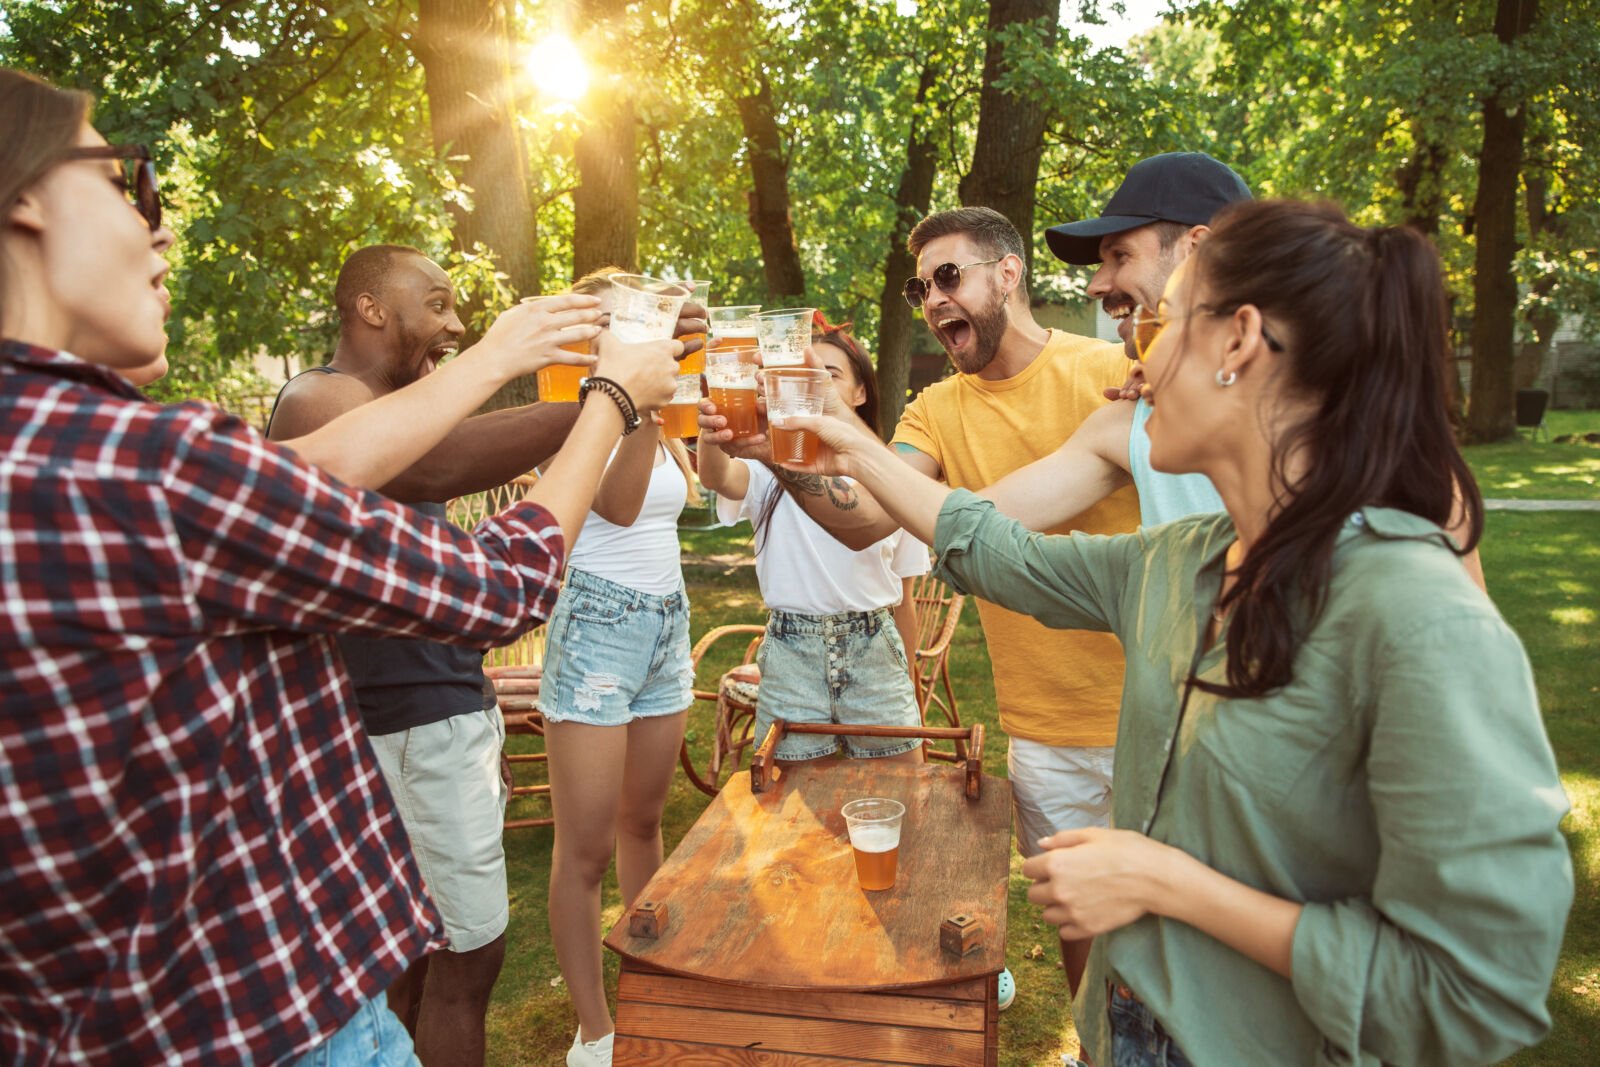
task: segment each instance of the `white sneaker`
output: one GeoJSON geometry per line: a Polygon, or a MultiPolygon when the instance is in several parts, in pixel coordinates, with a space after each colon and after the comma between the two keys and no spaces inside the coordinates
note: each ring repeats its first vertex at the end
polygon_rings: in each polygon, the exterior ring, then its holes
{"type": "Polygon", "coordinates": [[[567,1067],[611,1067],[613,1053],[614,1033],[609,1033],[597,1041],[585,1043],[581,1040],[581,1028],[575,1036],[573,1045],[566,1057],[567,1067]]]}

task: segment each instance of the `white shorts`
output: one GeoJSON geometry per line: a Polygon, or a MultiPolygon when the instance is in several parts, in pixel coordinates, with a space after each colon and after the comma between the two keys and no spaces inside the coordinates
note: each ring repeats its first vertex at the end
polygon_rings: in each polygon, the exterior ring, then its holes
{"type": "Polygon", "coordinates": [[[1008,750],[1008,773],[1012,787],[1016,830],[1020,852],[1027,858],[1041,853],[1037,841],[1061,830],[1110,825],[1114,747],[1059,747],[1011,737],[1008,750]]]}
{"type": "Polygon", "coordinates": [[[505,734],[498,707],[453,717],[400,732],[370,737],[385,779],[393,795],[428,892],[442,914],[450,951],[461,953],[483,947],[505,932],[509,920],[507,872],[502,836],[507,796],[499,767],[505,734]]]}

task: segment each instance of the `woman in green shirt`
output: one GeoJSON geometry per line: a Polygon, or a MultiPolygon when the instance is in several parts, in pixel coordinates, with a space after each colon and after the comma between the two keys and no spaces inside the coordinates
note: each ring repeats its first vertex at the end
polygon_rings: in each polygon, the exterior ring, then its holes
{"type": "Polygon", "coordinates": [[[1571,864],[1557,826],[1567,807],[1521,645],[1458,560],[1481,535],[1481,497],[1452,437],[1446,410],[1447,310],[1436,252],[1412,230],[1357,228],[1332,206],[1260,201],[1234,206],[1170,280],[1161,308],[1138,324],[1147,367],[1152,465],[1170,473],[1203,472],[1219,489],[1228,510],[1114,537],[1037,535],[995,512],[989,501],[911,474],[866,428],[827,415],[811,422],[830,447],[812,472],[854,476],[914,535],[935,545],[943,577],[960,588],[1058,627],[1111,630],[1127,653],[1112,828],[1057,833],[1023,869],[1036,883],[1028,894],[1067,937],[1097,939],[1076,1013],[1096,1064],[1471,1064],[1492,1062],[1541,1039],[1550,1024],[1544,1004],[1572,894],[1571,864]],[[1471,537],[1459,546],[1440,529],[1464,514],[1471,537]]]}

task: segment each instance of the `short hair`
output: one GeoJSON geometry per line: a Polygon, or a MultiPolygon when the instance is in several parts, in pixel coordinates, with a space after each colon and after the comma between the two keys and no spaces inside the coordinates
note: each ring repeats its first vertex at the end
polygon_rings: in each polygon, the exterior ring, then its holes
{"type": "Polygon", "coordinates": [[[353,321],[357,301],[362,294],[379,294],[396,264],[402,258],[413,256],[427,258],[421,250],[411,246],[392,244],[378,244],[357,249],[348,256],[341,267],[336,283],[334,297],[336,309],[341,325],[353,321]]]}
{"type": "Polygon", "coordinates": [[[1008,218],[996,210],[985,207],[964,207],[937,212],[927,216],[917,223],[908,237],[907,247],[912,257],[918,257],[928,243],[938,238],[954,235],[967,235],[986,257],[1000,259],[1007,255],[1016,255],[1025,265],[1016,292],[1017,296],[1025,300],[1028,296],[1026,264],[1028,257],[1022,237],[1008,218]]]}
{"type": "Polygon", "coordinates": [[[1160,220],[1150,224],[1154,229],[1159,241],[1159,252],[1168,253],[1182,237],[1191,231],[1195,227],[1189,224],[1160,220]]]}
{"type": "Polygon", "coordinates": [[[986,254],[999,258],[1012,253],[1027,262],[1026,249],[1021,237],[1009,219],[997,211],[986,207],[964,207],[934,213],[919,221],[909,235],[907,247],[912,256],[918,256],[925,245],[937,238],[959,234],[969,236],[986,254]]]}

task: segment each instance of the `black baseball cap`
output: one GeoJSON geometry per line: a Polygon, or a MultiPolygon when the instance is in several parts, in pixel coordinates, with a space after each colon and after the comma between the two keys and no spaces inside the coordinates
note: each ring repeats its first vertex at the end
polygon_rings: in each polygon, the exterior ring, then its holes
{"type": "Polygon", "coordinates": [[[1135,163],[1098,217],[1051,227],[1046,232],[1047,244],[1054,255],[1067,263],[1081,265],[1100,262],[1099,243],[1103,237],[1160,221],[1192,225],[1206,225],[1221,208],[1236,201],[1252,199],[1249,189],[1237,173],[1213,157],[1197,152],[1159,154],[1135,163]]]}

